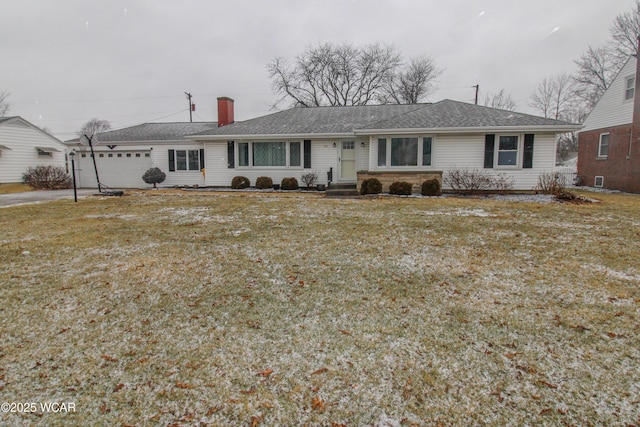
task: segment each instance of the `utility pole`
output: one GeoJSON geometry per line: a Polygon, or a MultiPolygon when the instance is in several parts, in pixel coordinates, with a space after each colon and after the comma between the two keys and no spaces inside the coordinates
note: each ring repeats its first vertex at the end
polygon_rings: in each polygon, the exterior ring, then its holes
{"type": "Polygon", "coordinates": [[[192,112],[194,108],[192,107],[194,107],[191,101],[192,97],[193,96],[189,93],[185,92],[185,94],[187,97],[189,104],[190,122],[192,122],[192,112]]]}
{"type": "Polygon", "coordinates": [[[475,105],[479,104],[478,103],[479,85],[480,84],[475,84],[477,85],[472,86],[472,88],[475,88],[475,105]]]}

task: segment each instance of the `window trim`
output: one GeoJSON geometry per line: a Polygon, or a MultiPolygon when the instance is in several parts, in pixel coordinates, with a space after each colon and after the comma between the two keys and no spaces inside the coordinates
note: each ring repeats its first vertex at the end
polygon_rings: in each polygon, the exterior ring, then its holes
{"type": "Polygon", "coordinates": [[[174,170],[169,169],[172,172],[186,173],[201,172],[201,167],[200,150],[197,148],[186,148],[182,149],[174,149],[174,170]],[[179,168],[178,153],[183,152],[185,153],[185,169],[179,168]],[[195,153],[197,159],[193,162],[196,166],[196,169],[191,169],[190,166],[192,166],[192,161],[191,163],[193,153],[195,153]]]}
{"type": "Polygon", "coordinates": [[[609,149],[610,147],[610,141],[611,137],[609,132],[605,132],[607,133],[601,133],[599,136],[598,147],[597,158],[601,159],[605,159],[608,158],[609,149]],[[604,156],[602,153],[602,146],[603,146],[602,142],[603,136],[607,136],[607,142],[606,146],[607,148],[607,152],[604,156]]]}
{"type": "Polygon", "coordinates": [[[495,135],[494,156],[494,169],[522,169],[523,145],[524,138],[523,134],[505,133],[495,135]],[[517,150],[500,150],[500,139],[503,137],[517,137],[517,150]],[[516,163],[512,165],[500,165],[500,152],[502,151],[507,152],[511,152],[515,151],[516,157],[516,163]]]}
{"type": "Polygon", "coordinates": [[[636,84],[635,79],[635,75],[630,75],[625,78],[625,85],[623,94],[625,103],[626,102],[631,101],[634,99],[635,95],[635,88],[636,84]],[[629,87],[629,82],[632,82],[631,87],[629,87]]]}
{"type": "Polygon", "coordinates": [[[286,139],[287,140],[251,141],[236,141],[234,154],[235,158],[235,167],[239,169],[280,170],[286,169],[299,170],[303,170],[305,161],[304,160],[304,141],[300,139],[286,139]],[[253,145],[262,143],[285,143],[285,165],[273,166],[254,166],[253,157],[253,145]],[[299,154],[298,159],[299,164],[295,166],[291,166],[291,147],[292,143],[298,143],[299,154]],[[240,145],[243,145],[247,143],[247,165],[240,165],[240,145]]]}
{"type": "Polygon", "coordinates": [[[416,169],[425,170],[434,169],[434,161],[436,149],[436,139],[435,135],[429,134],[421,134],[417,135],[398,135],[376,136],[373,138],[374,142],[370,143],[370,147],[376,146],[376,169],[395,170],[407,170],[416,169]],[[417,164],[404,166],[400,165],[396,166],[391,166],[392,150],[392,139],[397,138],[418,138],[416,157],[417,155],[417,164]],[[423,155],[424,139],[431,139],[431,164],[427,165],[423,165],[423,155]],[[385,149],[384,165],[380,165],[382,159],[379,156],[379,145],[382,140],[386,140],[385,149]]]}

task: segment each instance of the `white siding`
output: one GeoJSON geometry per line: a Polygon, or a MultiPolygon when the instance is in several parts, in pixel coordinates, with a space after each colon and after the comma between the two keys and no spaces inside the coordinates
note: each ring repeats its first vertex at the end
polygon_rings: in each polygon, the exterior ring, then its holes
{"type": "Polygon", "coordinates": [[[519,167],[514,169],[497,167],[490,169],[484,169],[484,157],[485,135],[480,133],[475,135],[437,135],[433,136],[432,157],[432,165],[428,167],[410,168],[386,168],[377,166],[377,142],[378,136],[371,137],[371,146],[369,163],[371,171],[381,171],[388,170],[392,171],[415,170],[427,171],[431,170],[444,172],[442,177],[446,176],[447,171],[459,168],[477,169],[482,170],[492,175],[504,174],[512,178],[515,190],[531,190],[536,186],[539,175],[543,172],[553,172],[555,164],[555,134],[536,134],[534,138],[533,163],[533,168],[527,169],[521,168],[523,153],[523,134],[520,134],[519,167]]]}
{"type": "Polygon", "coordinates": [[[634,77],[636,73],[636,66],[637,60],[632,55],[613,81],[611,85],[603,95],[587,118],[584,123],[584,127],[581,132],[632,123],[633,113],[633,99],[625,100],[625,96],[626,82],[629,77],[634,77]]]}
{"type": "MultiPolygon", "coordinates": [[[[332,166],[335,181],[337,164],[337,148],[333,146],[335,140],[312,140],[311,147],[312,158],[310,170],[302,167],[289,167],[285,168],[275,167],[270,168],[244,167],[228,168],[227,151],[227,142],[205,142],[206,164],[206,186],[230,186],[232,178],[236,176],[244,176],[250,179],[252,187],[259,176],[269,176],[276,185],[285,177],[295,177],[302,186],[301,175],[310,172],[315,172],[318,176],[318,184],[327,184],[327,173],[332,166]]],[[[363,157],[364,159],[367,154],[365,151],[363,157]]],[[[237,140],[235,147],[237,151],[237,140]]]]}
{"type": "MultiPolygon", "coordinates": [[[[168,150],[199,150],[203,148],[203,144],[183,141],[168,141],[149,144],[141,144],[121,143],[111,150],[103,145],[95,146],[96,161],[101,183],[114,188],[152,188],[151,184],[147,184],[142,180],[142,176],[150,167],[157,167],[166,174],[166,180],[157,186],[162,187],[205,185],[204,175],[200,170],[194,171],[169,171],[168,150]],[[131,157],[126,157],[127,153],[131,154],[131,157]],[[114,157],[107,157],[110,153],[114,157]],[[141,157],[134,157],[139,153],[141,157]]],[[[76,169],[78,173],[78,186],[82,188],[97,188],[94,167],[88,149],[77,150],[78,154],[76,169]],[[87,157],[82,157],[83,152],[87,157]]]]}
{"type": "Polygon", "coordinates": [[[65,167],[65,146],[55,138],[19,120],[0,124],[0,145],[6,146],[10,150],[0,149],[0,183],[14,183],[21,182],[23,173],[30,167],[34,167],[42,165],[65,167]],[[54,148],[58,151],[52,153],[50,157],[46,156],[39,156],[36,147],[54,148]]]}

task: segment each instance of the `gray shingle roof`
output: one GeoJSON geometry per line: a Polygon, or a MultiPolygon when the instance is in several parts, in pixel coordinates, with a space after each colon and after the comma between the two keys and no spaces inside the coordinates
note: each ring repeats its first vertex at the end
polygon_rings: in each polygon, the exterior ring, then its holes
{"type": "MultiPolygon", "coordinates": [[[[100,133],[97,136],[99,143],[116,142],[158,141],[163,141],[182,140],[187,135],[198,133],[211,129],[217,128],[217,122],[198,122],[194,123],[186,122],[175,122],[171,123],[148,123],[121,129],[100,133]]],[[[66,142],[78,142],[77,138],[66,142]]]]}
{"type": "Polygon", "coordinates": [[[360,106],[296,108],[202,132],[195,136],[277,135],[326,134],[352,133],[356,131],[365,133],[369,130],[420,129],[449,129],[531,127],[543,127],[570,128],[578,126],[566,122],[450,100],[444,100],[436,103],[403,105],[374,105],[360,106]]]}

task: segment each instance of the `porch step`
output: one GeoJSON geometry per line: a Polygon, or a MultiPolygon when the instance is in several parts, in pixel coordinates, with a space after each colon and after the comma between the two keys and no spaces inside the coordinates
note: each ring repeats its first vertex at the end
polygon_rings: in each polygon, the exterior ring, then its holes
{"type": "Polygon", "coordinates": [[[353,197],[359,195],[356,184],[337,184],[331,183],[325,193],[325,197],[353,197]]]}

